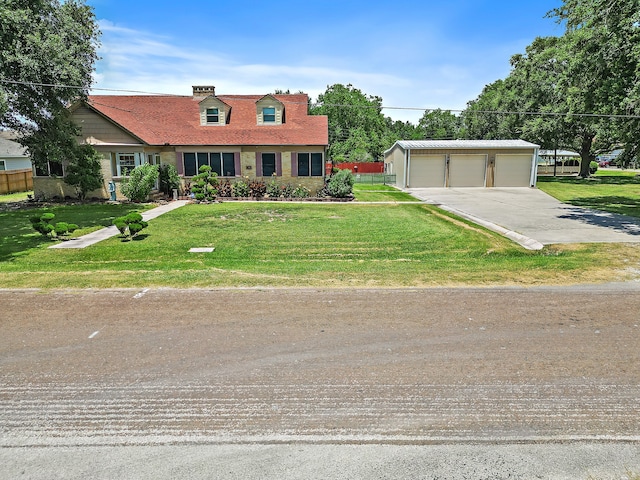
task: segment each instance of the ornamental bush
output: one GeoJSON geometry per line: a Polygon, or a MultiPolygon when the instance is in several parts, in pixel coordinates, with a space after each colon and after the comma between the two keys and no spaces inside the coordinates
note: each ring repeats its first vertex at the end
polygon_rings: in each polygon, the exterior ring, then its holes
{"type": "Polygon", "coordinates": [[[158,166],[147,164],[136,166],[130,173],[128,178],[123,178],[121,185],[121,191],[123,195],[133,202],[143,202],[147,200],[158,178],[158,166]]]}
{"type": "Polygon", "coordinates": [[[234,183],[232,187],[233,189],[233,197],[249,197],[251,192],[250,189],[249,184],[243,180],[241,180],[234,183]]]}
{"type": "Polygon", "coordinates": [[[62,222],[53,223],[53,219],[55,218],[55,214],[51,213],[43,213],[43,214],[31,216],[29,219],[34,229],[39,233],[52,239],[58,239],[63,240],[80,227],[77,224],[62,222]]]}
{"type": "Polygon", "coordinates": [[[329,193],[332,197],[339,198],[344,198],[350,196],[352,193],[355,180],[353,175],[350,170],[345,169],[341,169],[329,179],[327,187],[329,193]]]}
{"type": "Polygon", "coordinates": [[[116,218],[113,223],[119,230],[123,241],[129,241],[139,234],[139,232],[148,226],[148,222],[144,221],[142,215],[136,212],[132,212],[124,216],[116,218]]]}
{"type": "Polygon", "coordinates": [[[217,173],[212,171],[211,167],[207,165],[202,165],[199,169],[199,174],[193,177],[191,189],[196,199],[200,201],[214,201],[218,193],[218,183],[217,173]]]}
{"type": "Polygon", "coordinates": [[[305,187],[301,185],[300,185],[294,189],[291,196],[294,198],[308,198],[310,195],[310,190],[305,187]]]}
{"type": "Polygon", "coordinates": [[[180,187],[180,180],[175,166],[170,164],[171,165],[163,165],[159,167],[159,186],[161,191],[167,196],[171,196],[174,189],[179,191],[180,187]]]}

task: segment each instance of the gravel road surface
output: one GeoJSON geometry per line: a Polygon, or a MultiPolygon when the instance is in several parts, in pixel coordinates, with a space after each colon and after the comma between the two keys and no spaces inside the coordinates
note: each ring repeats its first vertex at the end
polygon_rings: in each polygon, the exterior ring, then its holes
{"type": "Polygon", "coordinates": [[[640,284],[584,288],[344,290],[280,289],[216,290],[163,289],[74,291],[0,291],[0,465],[0,478],[522,478],[625,478],[626,468],[640,473],[640,284]]]}

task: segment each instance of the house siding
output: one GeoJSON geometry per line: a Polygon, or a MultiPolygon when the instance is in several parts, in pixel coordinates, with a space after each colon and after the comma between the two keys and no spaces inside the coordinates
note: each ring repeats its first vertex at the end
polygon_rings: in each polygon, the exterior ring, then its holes
{"type": "Polygon", "coordinates": [[[79,106],[72,114],[72,119],[81,129],[81,139],[84,143],[95,144],[140,144],[140,141],[111,122],[97,114],[85,106],[79,106]]]}

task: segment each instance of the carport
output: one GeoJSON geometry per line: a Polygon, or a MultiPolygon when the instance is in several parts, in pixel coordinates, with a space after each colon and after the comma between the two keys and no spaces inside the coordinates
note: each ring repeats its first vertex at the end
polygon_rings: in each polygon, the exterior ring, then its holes
{"type": "Polygon", "coordinates": [[[539,146],[522,140],[424,140],[420,141],[397,141],[385,154],[385,173],[396,175],[396,185],[401,188],[464,187],[534,187],[536,182],[536,160],[539,146]]]}

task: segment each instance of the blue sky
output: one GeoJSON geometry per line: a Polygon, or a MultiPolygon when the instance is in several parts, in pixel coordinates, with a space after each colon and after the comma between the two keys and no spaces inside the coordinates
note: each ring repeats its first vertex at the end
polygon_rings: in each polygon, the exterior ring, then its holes
{"type": "MultiPolygon", "coordinates": [[[[451,0],[436,2],[429,0],[363,1],[309,0],[301,2],[281,0],[266,1],[140,0],[86,0],[94,9],[103,34],[94,87],[185,95],[191,94],[191,85],[215,85],[218,94],[264,94],[280,89],[306,92],[314,99],[333,83],[350,84],[368,94],[382,96],[385,107],[463,109],[468,101],[476,98],[484,86],[508,74],[510,56],[522,52],[536,36],[561,35],[563,30],[553,19],[544,18],[547,12],[561,4],[561,0],[451,0]]],[[[417,122],[424,111],[388,108],[383,113],[395,119],[417,122]]],[[[116,93],[96,90],[97,94],[116,93]]]]}

